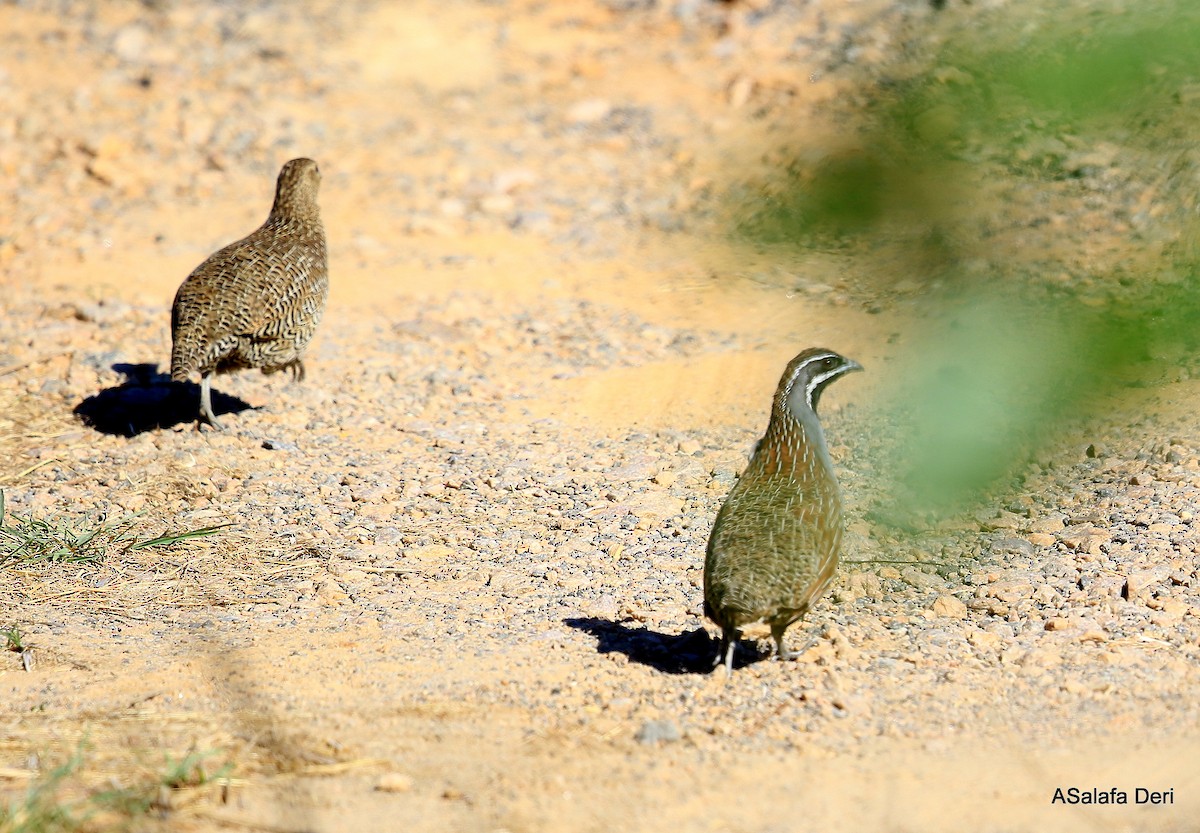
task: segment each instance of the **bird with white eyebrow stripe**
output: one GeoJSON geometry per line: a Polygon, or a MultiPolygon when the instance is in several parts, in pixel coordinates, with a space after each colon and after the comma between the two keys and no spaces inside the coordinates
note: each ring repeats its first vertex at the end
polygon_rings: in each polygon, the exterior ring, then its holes
{"type": "Polygon", "coordinates": [[[775,394],[769,424],[747,467],[719,510],[709,539],[704,572],[705,614],[722,629],[722,643],[715,665],[723,664],[731,675],[735,649],[744,626],[760,621],[769,624],[777,658],[793,658],[784,651],[783,638],[786,628],[803,617],[830,584],[838,562],[842,532],[842,500],[816,409],[821,393],[835,379],[862,368],[859,363],[824,348],[811,348],[800,353],[787,366],[775,394]]]}

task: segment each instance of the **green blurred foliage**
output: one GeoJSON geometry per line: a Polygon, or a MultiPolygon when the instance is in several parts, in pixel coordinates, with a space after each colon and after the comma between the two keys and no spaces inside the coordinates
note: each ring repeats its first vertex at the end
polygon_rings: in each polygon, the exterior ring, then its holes
{"type": "Polygon", "coordinates": [[[1032,430],[1060,416],[1073,391],[1075,357],[1084,346],[1084,328],[1046,309],[1033,310],[1002,296],[977,294],[944,311],[942,321],[913,345],[890,397],[899,402],[909,431],[892,467],[902,479],[902,492],[917,510],[945,509],[1005,472],[1013,461],[1013,451],[1024,446],[1032,430]]]}
{"type": "Polygon", "coordinates": [[[1200,16],[1192,4],[1180,3],[1139,7],[1125,6],[1121,12],[1093,12],[1091,24],[1080,29],[1053,31],[978,53],[951,53],[950,58],[970,62],[989,80],[1011,92],[1013,99],[1046,116],[1103,123],[1128,123],[1130,116],[1145,114],[1156,119],[1172,109],[1179,91],[1168,82],[1194,77],[1200,69],[1200,16]]]}
{"type": "Polygon", "coordinates": [[[910,346],[883,405],[899,432],[887,467],[896,478],[892,493],[903,514],[942,516],[959,510],[1036,451],[1039,444],[1068,424],[1077,426],[1105,403],[1102,394],[1125,388],[1176,381],[1181,373],[1195,376],[1200,365],[1200,270],[1193,265],[1192,277],[1178,285],[1155,290],[1136,302],[1091,309],[1067,300],[1032,304],[1015,299],[1012,294],[975,289],[952,302],[937,300],[937,318],[910,346]]]}
{"type": "MultiPolygon", "coordinates": [[[[994,482],[1068,419],[1087,413],[1102,391],[1129,384],[1134,375],[1155,377],[1154,361],[1195,363],[1200,319],[1200,251],[1196,204],[1200,162],[1194,149],[1200,93],[1200,4],[1149,3],[1138,6],[1095,3],[1034,9],[1016,4],[974,16],[974,28],[960,27],[920,71],[879,84],[862,116],[863,127],[847,150],[814,164],[784,161],[780,177],[736,217],[737,234],[755,243],[823,250],[834,243],[851,254],[891,248],[909,262],[889,274],[908,273],[943,287],[923,297],[927,325],[910,346],[883,410],[902,416],[895,455],[895,498],[916,512],[949,513],[994,482]],[[981,239],[958,210],[976,186],[1003,178],[1034,185],[1078,178],[1087,173],[1068,164],[1069,148],[1093,149],[1103,143],[1119,147],[1132,177],[1154,182],[1156,198],[1172,201],[1154,220],[1167,253],[1144,274],[1089,274],[1088,284],[1102,288],[1101,302],[1055,287],[1021,263],[1021,253],[981,239]],[[969,238],[973,257],[992,265],[991,274],[969,273],[956,243],[969,238]]],[[[1096,189],[1086,197],[1113,201],[1101,211],[1130,212],[1125,192],[1096,189]]],[[[1175,379],[1159,366],[1158,379],[1175,379]]]]}

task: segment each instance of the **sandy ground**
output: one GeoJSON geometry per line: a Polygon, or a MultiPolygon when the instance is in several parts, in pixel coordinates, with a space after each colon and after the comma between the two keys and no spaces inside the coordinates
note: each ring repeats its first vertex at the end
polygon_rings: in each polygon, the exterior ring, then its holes
{"type": "MultiPolygon", "coordinates": [[[[905,261],[763,251],[729,238],[724,195],[763,173],[781,142],[816,158],[845,145],[843,110],[908,37],[940,21],[920,3],[358,3],[337,4],[11,3],[0,14],[0,164],[9,229],[0,234],[0,480],[10,513],[86,521],[138,512],[137,535],[230,523],[217,535],[162,550],[113,551],[100,563],[2,566],[0,626],[17,625],[33,647],[31,671],[13,651],[0,656],[0,796],[12,801],[85,742],[84,764],[64,787],[64,800],[139,783],[194,750],[233,780],[176,790],[135,826],[189,830],[345,831],[1192,830],[1200,807],[1198,497],[1200,383],[1183,376],[1114,394],[1017,469],[1018,481],[964,519],[904,535],[875,520],[884,458],[874,453],[895,428],[876,406],[924,324],[921,275],[904,275],[905,261]],[[847,563],[832,593],[791,637],[817,640],[797,663],[753,662],[749,643],[731,680],[708,672],[716,645],[701,616],[701,566],[711,520],[764,425],[770,394],[786,359],[811,344],[837,348],[868,368],[827,392],[822,411],[848,504],[847,563]],[[247,373],[218,380],[225,433],[194,430],[194,393],[165,385],[170,298],[204,256],[262,221],[279,164],[301,154],[320,161],[333,293],[302,384],[247,373]],[[1056,787],[1128,791],[1128,807],[1052,805],[1056,787]],[[1170,806],[1133,805],[1136,787],[1173,791],[1170,806]]],[[[1072,236],[1057,260],[1067,272],[1139,257],[1120,245],[1128,227],[1067,192],[1048,223],[994,222],[996,235],[1019,234],[1031,262],[1049,256],[1055,236],[1072,236]]]]}

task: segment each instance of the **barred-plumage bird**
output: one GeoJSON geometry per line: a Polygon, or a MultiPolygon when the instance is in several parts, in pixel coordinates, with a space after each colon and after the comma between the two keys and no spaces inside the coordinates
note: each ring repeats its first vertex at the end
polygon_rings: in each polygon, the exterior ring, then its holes
{"type": "Polygon", "coordinates": [[[296,380],[304,379],[303,354],[325,310],[328,293],[326,241],[317,202],[320,173],[316,162],[302,157],[285,163],[278,177],[274,202],[266,222],[250,235],[215,252],[186,278],[174,298],[171,323],[172,336],[171,379],[183,383],[195,371],[201,375],[200,418],[215,428],[221,428],[211,405],[211,375],[258,367],[265,375],[288,369],[296,380]]]}
{"type": "Polygon", "coordinates": [[[803,351],[788,364],[775,394],[769,424],[746,469],[720,508],[708,544],[704,574],[705,614],[722,628],[722,644],[717,660],[731,674],[735,648],[743,626],[763,620],[769,624],[778,657],[784,658],[783,636],[786,629],[803,616],[827,588],[837,567],[842,532],[841,497],[815,407],[825,386],[846,373],[862,369],[860,364],[827,349],[813,348],[803,351]]]}

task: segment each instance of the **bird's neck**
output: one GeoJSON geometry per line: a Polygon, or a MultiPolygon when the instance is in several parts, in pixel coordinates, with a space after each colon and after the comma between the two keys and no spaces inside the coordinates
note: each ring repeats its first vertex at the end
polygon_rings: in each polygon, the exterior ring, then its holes
{"type": "Polygon", "coordinates": [[[815,413],[808,408],[795,413],[789,408],[777,405],[773,410],[769,425],[755,455],[755,462],[765,473],[800,479],[815,477],[832,471],[832,464],[821,427],[815,413]]]}
{"type": "Polygon", "coordinates": [[[292,228],[310,226],[321,227],[319,213],[315,210],[298,209],[295,205],[290,205],[285,208],[273,207],[264,225],[269,227],[280,228],[292,228]]]}

